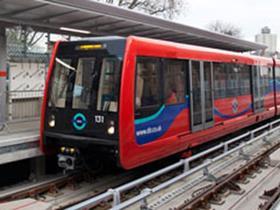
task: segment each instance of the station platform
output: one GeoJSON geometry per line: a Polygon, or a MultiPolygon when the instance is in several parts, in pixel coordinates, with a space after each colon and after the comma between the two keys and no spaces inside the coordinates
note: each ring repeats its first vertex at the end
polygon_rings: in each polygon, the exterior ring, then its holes
{"type": "Polygon", "coordinates": [[[8,123],[5,129],[0,132],[0,164],[4,164],[12,162],[41,156],[42,154],[39,148],[39,120],[30,120],[32,121],[12,122],[8,123]]]}

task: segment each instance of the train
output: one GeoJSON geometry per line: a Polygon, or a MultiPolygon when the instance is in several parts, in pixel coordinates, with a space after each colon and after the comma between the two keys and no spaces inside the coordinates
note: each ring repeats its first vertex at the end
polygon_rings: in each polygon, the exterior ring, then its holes
{"type": "Polygon", "coordinates": [[[177,154],[186,154],[200,145],[207,145],[219,138],[265,120],[276,117],[280,114],[280,61],[273,58],[267,58],[241,53],[134,36],[126,37],[98,37],[66,42],[55,42],[46,82],[42,108],[40,139],[40,148],[46,154],[58,154],[60,166],[69,169],[75,168],[75,164],[80,156],[86,157],[90,160],[97,159],[111,159],[120,167],[128,170],[177,154]]]}

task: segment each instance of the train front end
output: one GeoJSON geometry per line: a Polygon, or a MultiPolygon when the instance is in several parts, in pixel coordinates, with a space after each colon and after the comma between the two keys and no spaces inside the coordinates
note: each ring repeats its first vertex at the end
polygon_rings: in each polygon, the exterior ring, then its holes
{"type": "Polygon", "coordinates": [[[95,38],[87,40],[71,42],[60,42],[56,43],[49,69],[42,109],[41,124],[41,138],[40,145],[43,152],[47,154],[58,154],[58,165],[66,169],[74,169],[79,162],[81,157],[85,160],[91,161],[99,159],[114,159],[115,162],[118,157],[119,131],[118,126],[119,94],[121,69],[125,45],[125,39],[116,37],[107,38],[95,38]]]}

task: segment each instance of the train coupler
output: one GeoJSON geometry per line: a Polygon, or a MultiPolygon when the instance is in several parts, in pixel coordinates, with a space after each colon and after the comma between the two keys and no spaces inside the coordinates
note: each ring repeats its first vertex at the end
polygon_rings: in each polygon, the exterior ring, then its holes
{"type": "Polygon", "coordinates": [[[64,171],[68,171],[78,169],[80,166],[81,168],[81,161],[79,153],[79,150],[75,149],[76,148],[71,148],[61,147],[60,149],[61,153],[58,154],[58,166],[64,169],[64,171]]]}

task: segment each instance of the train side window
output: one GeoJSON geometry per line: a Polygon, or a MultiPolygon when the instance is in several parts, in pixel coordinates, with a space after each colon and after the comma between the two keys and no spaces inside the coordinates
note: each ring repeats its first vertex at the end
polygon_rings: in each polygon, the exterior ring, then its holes
{"type": "Polygon", "coordinates": [[[223,63],[215,63],[213,64],[214,70],[214,82],[215,80],[214,87],[214,95],[215,99],[224,98],[226,97],[226,80],[227,76],[225,66],[223,63]]]}
{"type": "Polygon", "coordinates": [[[238,74],[239,86],[240,90],[239,88],[240,95],[249,95],[250,93],[250,67],[247,65],[241,65],[243,64],[239,65],[239,70],[238,74]]]}
{"type": "Polygon", "coordinates": [[[226,93],[226,97],[234,97],[238,95],[239,94],[238,79],[238,75],[239,69],[236,65],[232,64],[225,64],[227,71],[227,82],[226,93]]]}
{"type": "Polygon", "coordinates": [[[279,86],[280,82],[280,68],[279,67],[275,67],[275,85],[276,91],[277,93],[280,89],[280,84],[279,86]]]}
{"type": "Polygon", "coordinates": [[[147,108],[157,107],[161,105],[160,83],[160,78],[159,59],[146,57],[139,57],[138,59],[137,57],[136,72],[136,96],[135,100],[136,110],[147,108]]]}
{"type": "Polygon", "coordinates": [[[268,76],[267,80],[268,78],[267,90],[270,94],[271,91],[273,91],[273,71],[272,67],[268,67],[268,76]]]}
{"type": "Polygon", "coordinates": [[[264,96],[268,93],[269,93],[269,72],[268,67],[264,66],[261,66],[260,69],[260,83],[261,91],[261,95],[264,96]]]}
{"type": "Polygon", "coordinates": [[[275,73],[276,85],[276,89],[277,91],[280,90],[280,88],[278,87],[280,83],[280,67],[276,67],[275,69],[275,73]]]}
{"type": "Polygon", "coordinates": [[[185,78],[184,65],[184,61],[178,60],[166,60],[165,63],[164,74],[163,72],[164,78],[164,98],[165,104],[169,105],[183,103],[185,102],[185,78]]]}

